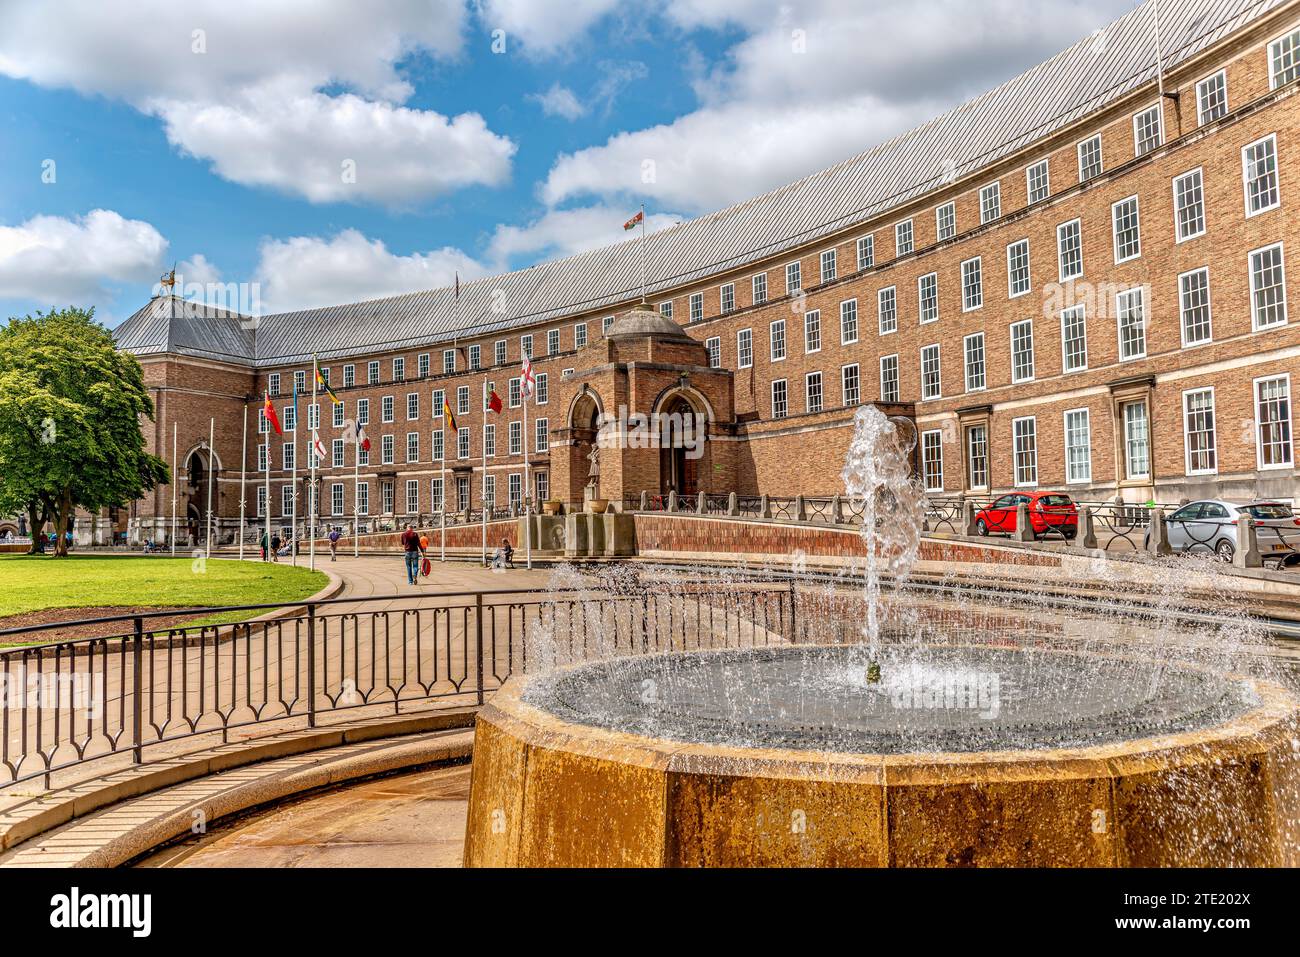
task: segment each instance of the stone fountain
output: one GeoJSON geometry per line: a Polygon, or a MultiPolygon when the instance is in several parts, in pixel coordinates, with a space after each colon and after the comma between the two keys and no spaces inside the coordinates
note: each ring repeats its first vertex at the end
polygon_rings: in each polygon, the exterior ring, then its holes
{"type": "Polygon", "coordinates": [[[761,648],[682,651],[572,663],[510,681],[479,714],[464,862],[473,866],[1291,866],[1300,862],[1300,703],[1280,682],[1138,651],[1069,650],[1026,643],[972,642],[886,623],[886,593],[900,589],[915,558],[922,505],[908,464],[913,436],[872,407],[861,409],[845,475],[847,491],[864,505],[867,549],[861,641],[828,645],[781,643],[761,648]]]}

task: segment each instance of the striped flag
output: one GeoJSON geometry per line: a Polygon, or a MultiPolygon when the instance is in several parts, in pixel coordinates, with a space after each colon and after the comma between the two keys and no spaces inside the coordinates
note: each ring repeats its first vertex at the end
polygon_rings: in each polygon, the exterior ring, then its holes
{"type": "Polygon", "coordinates": [[[357,424],[355,420],[351,419],[345,420],[341,437],[345,443],[354,443],[360,446],[364,451],[369,451],[370,447],[370,443],[363,427],[357,424]]]}
{"type": "Polygon", "coordinates": [[[525,356],[523,360],[521,378],[521,393],[525,398],[532,395],[535,384],[535,378],[530,357],[525,356]]]}
{"type": "Polygon", "coordinates": [[[445,394],[443,400],[442,414],[447,424],[453,431],[457,431],[457,424],[446,397],[445,394]]]}
{"type": "Polygon", "coordinates": [[[623,224],[623,228],[625,231],[633,229],[633,228],[644,220],[644,210],[641,210],[623,224]]]}
{"type": "Polygon", "coordinates": [[[340,404],[343,402],[330,387],[318,365],[315,374],[317,384],[320,390],[324,391],[330,398],[334,404],[340,404]]]}

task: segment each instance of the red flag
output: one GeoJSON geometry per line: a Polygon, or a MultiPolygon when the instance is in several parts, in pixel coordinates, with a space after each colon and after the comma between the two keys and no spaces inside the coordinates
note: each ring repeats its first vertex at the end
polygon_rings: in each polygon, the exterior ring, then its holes
{"type": "Polygon", "coordinates": [[[487,409],[495,413],[500,413],[503,408],[503,403],[500,397],[493,388],[490,392],[487,404],[487,409]]]}
{"type": "Polygon", "coordinates": [[[356,435],[357,442],[361,449],[368,452],[371,447],[371,443],[362,426],[358,425],[356,435]]]}
{"type": "Polygon", "coordinates": [[[531,361],[529,357],[525,355],[522,365],[521,383],[522,395],[531,398],[535,384],[535,375],[533,371],[531,361]]]}
{"type": "Polygon", "coordinates": [[[633,229],[638,224],[644,220],[644,210],[641,210],[635,215],[623,224],[623,228],[625,231],[633,229]]]}
{"type": "Polygon", "coordinates": [[[265,400],[263,410],[265,419],[274,428],[276,435],[283,435],[283,431],[274,407],[269,397],[269,393],[264,391],[264,398],[265,400]]]}

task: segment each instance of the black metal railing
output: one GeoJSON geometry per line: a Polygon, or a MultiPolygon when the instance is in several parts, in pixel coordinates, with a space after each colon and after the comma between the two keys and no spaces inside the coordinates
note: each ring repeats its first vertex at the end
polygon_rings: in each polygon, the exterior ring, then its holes
{"type": "Polygon", "coordinates": [[[534,592],[511,590],[326,600],[290,606],[249,605],[117,616],[0,631],[0,644],[34,643],[0,650],[0,781],[18,782],[44,777],[86,762],[123,754],[139,764],[159,745],[214,733],[225,743],[232,731],[261,725],[274,731],[315,724],[324,715],[397,714],[439,706],[476,706],[505,680],[536,662],[581,660],[584,656],[743,646],[793,640],[798,627],[792,585],[739,584],[677,585],[671,589],[642,585],[534,592]],[[229,624],[203,624],[215,615],[276,613],[278,617],[229,624]],[[51,632],[73,628],[94,636],[34,645],[51,632]]]}

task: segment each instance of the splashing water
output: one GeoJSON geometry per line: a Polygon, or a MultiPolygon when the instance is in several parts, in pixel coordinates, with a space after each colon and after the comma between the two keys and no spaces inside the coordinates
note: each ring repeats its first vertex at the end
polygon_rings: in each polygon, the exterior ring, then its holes
{"type": "Polygon", "coordinates": [[[847,495],[862,511],[861,533],[866,546],[863,593],[867,616],[862,632],[869,652],[870,668],[878,678],[878,660],[882,617],[881,584],[883,576],[890,576],[897,585],[907,578],[917,559],[924,509],[924,494],[912,471],[912,455],[917,441],[912,422],[900,417],[889,418],[872,404],[860,407],[855,416],[853,434],[842,475],[847,495]]]}

